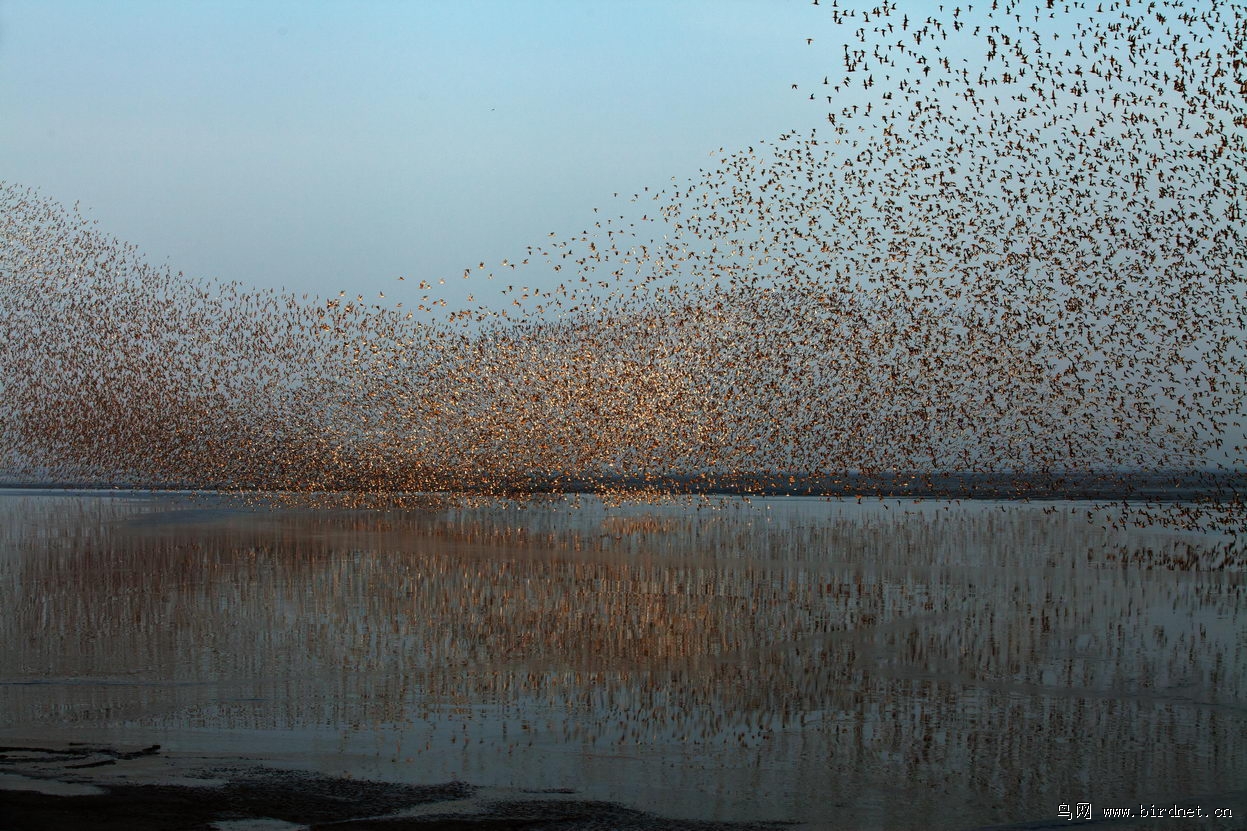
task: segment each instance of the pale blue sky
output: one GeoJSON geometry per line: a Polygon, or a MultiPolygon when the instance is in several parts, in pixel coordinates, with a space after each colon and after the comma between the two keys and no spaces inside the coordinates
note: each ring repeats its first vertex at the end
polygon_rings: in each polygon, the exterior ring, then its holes
{"type": "Polygon", "coordinates": [[[321,293],[391,288],[397,275],[427,279],[458,274],[465,266],[520,255],[524,246],[585,228],[614,191],[631,193],[694,175],[717,147],[736,148],[816,125],[826,112],[789,87],[826,72],[827,52],[808,48],[804,40],[827,20],[805,0],[778,2],[602,0],[367,2],[88,2],[9,0],[0,4],[0,179],[37,187],[46,196],[81,207],[105,230],[139,246],[151,260],[194,275],[321,293]]]}

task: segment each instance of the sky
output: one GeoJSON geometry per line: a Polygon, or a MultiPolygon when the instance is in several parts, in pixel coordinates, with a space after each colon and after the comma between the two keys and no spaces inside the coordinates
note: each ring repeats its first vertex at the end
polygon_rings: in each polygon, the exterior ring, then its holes
{"type": "Polygon", "coordinates": [[[520,254],[525,246],[582,229],[614,193],[629,194],[693,176],[721,146],[728,151],[817,124],[824,114],[790,84],[824,73],[826,58],[804,41],[825,20],[806,1],[772,2],[616,0],[612,2],[467,0],[410,2],[217,2],[0,0],[0,179],[30,187],[97,220],[101,229],[143,250],[151,262],[194,276],[324,295],[391,288],[397,276],[432,280],[520,254]]]}
{"type": "MultiPolygon", "coordinates": [[[[808,0],[505,0],[182,2],[155,0],[0,0],[0,177],[82,210],[99,228],[189,277],[320,295],[389,293],[388,304],[412,300],[421,282],[447,279],[452,310],[479,286],[451,279],[483,262],[492,271],[552,236],[566,240],[621,206],[612,198],[694,180],[724,154],[826,125],[823,76],[841,72],[841,45],[849,36],[808,0]]],[[[852,106],[848,91],[831,108],[852,106]]],[[[904,17],[927,7],[914,0],[904,17]]],[[[519,280],[543,279],[531,270],[519,280]]]]}

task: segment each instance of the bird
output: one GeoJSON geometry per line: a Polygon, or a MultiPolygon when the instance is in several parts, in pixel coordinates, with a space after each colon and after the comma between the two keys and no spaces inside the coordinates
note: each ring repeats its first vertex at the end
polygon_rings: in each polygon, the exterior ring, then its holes
{"type": "MultiPolygon", "coordinates": [[[[953,472],[964,496],[980,476],[1008,474],[1012,496],[1050,487],[1047,470],[1082,476],[1126,469],[1160,477],[1221,453],[1241,467],[1230,427],[1241,419],[1244,241],[1237,193],[1247,152],[1230,56],[1243,11],[1203,12],[1171,4],[1112,4],[1096,14],[1054,5],[1033,15],[1008,2],[898,15],[895,3],[859,9],[819,6],[841,29],[818,71],[835,95],[808,97],[809,125],[712,153],[709,162],[664,186],[641,185],[596,205],[579,230],[556,231],[501,260],[473,256],[461,277],[489,281],[503,267],[514,281],[494,302],[477,285],[459,302],[437,275],[412,275],[395,298],[306,297],[169,272],[83,220],[77,211],[15,184],[0,185],[1,293],[9,329],[0,357],[6,394],[0,408],[0,454],[68,479],[211,486],[289,494],[336,491],[389,506],[408,492],[523,496],[567,486],[646,499],[727,487],[746,493],[797,482],[953,472]]],[[[1247,524],[1241,503],[1213,498],[1201,511],[1172,512],[1166,522],[1247,524]]]]}

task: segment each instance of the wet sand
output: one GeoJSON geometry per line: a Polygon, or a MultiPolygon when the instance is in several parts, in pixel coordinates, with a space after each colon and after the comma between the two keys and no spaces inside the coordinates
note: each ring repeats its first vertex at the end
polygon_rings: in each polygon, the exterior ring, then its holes
{"type": "MultiPolygon", "coordinates": [[[[0,747],[0,828],[27,831],[58,831],[81,828],[102,831],[172,831],[212,828],[221,831],[294,831],[300,829],[375,831],[478,829],[628,829],[710,831],[774,831],[778,829],[816,827],[809,823],[775,822],[738,823],[675,819],[609,802],[586,800],[569,788],[533,792],[479,787],[456,781],[433,785],[413,785],[325,776],[303,771],[275,768],[236,758],[226,767],[221,759],[168,758],[158,746],[130,749],[70,744],[47,747],[29,745],[0,747]]],[[[981,827],[998,831],[1071,827],[1191,828],[1191,819],[1149,819],[1141,825],[1114,819],[1070,821],[1057,817],[981,827]]],[[[1239,818],[1247,808],[1247,788],[1189,797],[1172,804],[1191,811],[1207,805],[1230,810],[1239,818]]],[[[1234,819],[1201,823],[1199,827],[1232,828],[1243,827],[1234,819]]],[[[956,827],[943,820],[904,827],[956,827]]],[[[852,828],[865,826],[847,824],[826,827],[852,828]]]]}
{"type": "Polygon", "coordinates": [[[320,828],[396,831],[403,829],[580,828],[661,829],[758,829],[783,827],[776,824],[749,824],[679,821],[609,803],[580,800],[571,789],[513,793],[456,782],[423,786],[329,777],[303,771],[285,770],[237,761],[225,768],[221,760],[168,757],[159,746],[131,749],[71,744],[45,747],[30,745],[0,747],[0,828],[47,830],[89,828],[104,831],[169,831],[211,828],[236,831],[320,828]]]}

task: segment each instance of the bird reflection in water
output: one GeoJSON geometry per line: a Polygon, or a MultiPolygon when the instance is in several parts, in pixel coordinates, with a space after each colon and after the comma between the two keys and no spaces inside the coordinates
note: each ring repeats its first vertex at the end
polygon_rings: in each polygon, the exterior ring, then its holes
{"type": "Polygon", "coordinates": [[[678,780],[692,789],[755,782],[732,798],[806,814],[825,809],[828,794],[881,793],[897,781],[937,802],[952,793],[998,805],[1035,805],[1094,781],[1098,793],[1194,793],[1247,768],[1243,712],[1247,675],[1234,622],[1241,604],[1241,562],[1217,539],[1159,529],[1119,530],[1086,524],[1083,507],[918,501],[715,500],[696,512],[682,506],[614,508],[583,500],[579,511],[532,511],[512,505],[395,512],[239,508],[216,498],[41,496],[1,500],[0,660],[10,681],[0,691],[8,725],[118,726],[181,735],[197,730],[343,731],[371,736],[403,770],[513,782],[541,757],[575,783],[609,768],[624,783],[629,757],[679,766],[678,780]]]}

